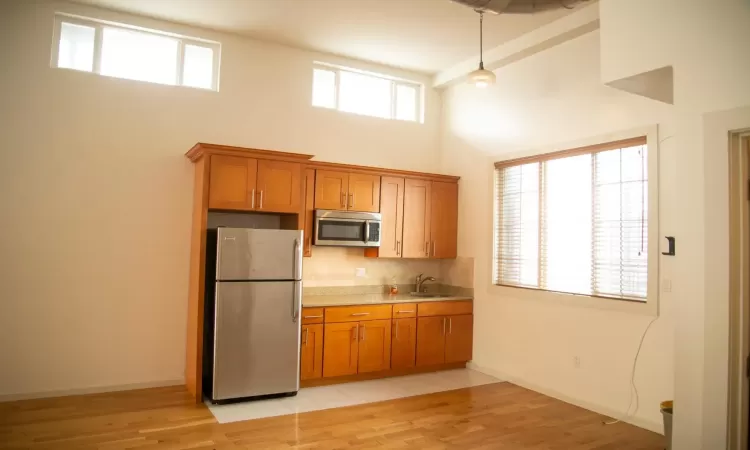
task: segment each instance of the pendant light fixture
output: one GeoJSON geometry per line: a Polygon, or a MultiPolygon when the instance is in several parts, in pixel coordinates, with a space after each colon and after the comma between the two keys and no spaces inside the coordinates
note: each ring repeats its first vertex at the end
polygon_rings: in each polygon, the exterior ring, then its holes
{"type": "Polygon", "coordinates": [[[484,88],[495,83],[496,77],[493,72],[484,68],[483,61],[483,19],[484,11],[480,10],[474,10],[480,14],[480,57],[479,68],[468,75],[468,81],[477,87],[484,88]]]}

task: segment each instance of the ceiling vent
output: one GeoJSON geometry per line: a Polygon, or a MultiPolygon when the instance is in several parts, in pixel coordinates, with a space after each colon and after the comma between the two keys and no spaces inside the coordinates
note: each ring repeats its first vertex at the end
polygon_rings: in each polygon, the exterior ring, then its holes
{"type": "Polygon", "coordinates": [[[497,14],[530,14],[544,11],[560,9],[572,9],[579,4],[588,2],[591,0],[450,0],[456,3],[464,5],[476,10],[497,14]]]}

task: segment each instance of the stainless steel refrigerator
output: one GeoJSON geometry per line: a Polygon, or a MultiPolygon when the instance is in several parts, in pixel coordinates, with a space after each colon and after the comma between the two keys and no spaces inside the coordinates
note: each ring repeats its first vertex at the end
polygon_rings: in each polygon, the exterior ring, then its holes
{"type": "Polygon", "coordinates": [[[204,373],[209,377],[204,380],[205,392],[211,401],[216,402],[252,397],[296,394],[299,388],[300,324],[302,281],[302,231],[231,228],[209,230],[207,253],[207,271],[215,270],[215,277],[207,277],[206,335],[204,340],[207,357],[204,361],[204,373]]]}

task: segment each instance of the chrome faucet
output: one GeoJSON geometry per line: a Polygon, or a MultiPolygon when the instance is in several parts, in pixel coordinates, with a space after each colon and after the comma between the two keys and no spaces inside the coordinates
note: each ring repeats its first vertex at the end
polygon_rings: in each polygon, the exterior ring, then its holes
{"type": "Polygon", "coordinates": [[[425,282],[430,281],[435,281],[437,280],[433,277],[429,276],[430,277],[423,278],[423,274],[419,274],[416,278],[415,282],[416,286],[415,290],[417,293],[426,292],[426,287],[423,286],[425,282]]]}

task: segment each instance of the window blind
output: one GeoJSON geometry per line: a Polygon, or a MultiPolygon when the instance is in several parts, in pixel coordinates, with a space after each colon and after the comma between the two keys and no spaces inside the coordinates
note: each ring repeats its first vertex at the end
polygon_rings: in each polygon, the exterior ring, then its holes
{"type": "Polygon", "coordinates": [[[561,292],[646,301],[647,292],[648,264],[647,250],[648,178],[646,137],[642,137],[496,164],[495,253],[495,284],[525,287],[561,292]]]}

